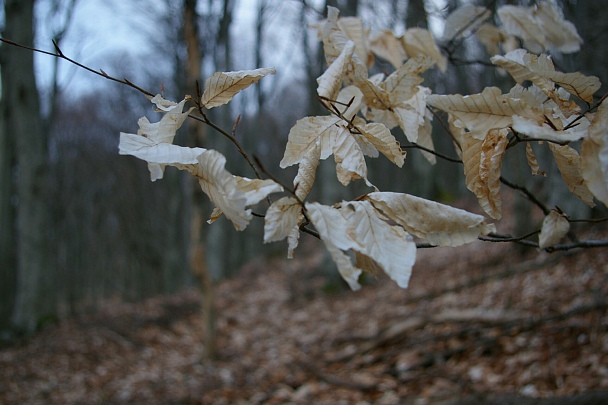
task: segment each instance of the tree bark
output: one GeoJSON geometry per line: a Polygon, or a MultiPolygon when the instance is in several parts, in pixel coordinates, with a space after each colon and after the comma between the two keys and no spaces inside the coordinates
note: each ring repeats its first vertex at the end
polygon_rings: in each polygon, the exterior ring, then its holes
{"type": "MultiPolygon", "coordinates": [[[[53,274],[48,254],[48,242],[49,224],[48,205],[46,201],[47,142],[42,129],[37,88],[34,71],[34,54],[30,51],[13,47],[2,47],[2,87],[3,91],[2,122],[8,148],[1,156],[8,156],[8,160],[2,164],[3,170],[9,169],[16,184],[11,186],[13,192],[1,197],[14,204],[14,212],[11,206],[8,211],[15,213],[7,216],[2,228],[8,228],[14,231],[12,240],[6,242],[6,235],[1,239],[8,244],[2,247],[3,255],[7,253],[7,247],[12,246],[14,254],[2,258],[3,263],[9,263],[10,267],[3,267],[2,272],[13,273],[15,282],[14,304],[11,322],[16,329],[26,332],[34,331],[45,317],[55,313],[54,290],[51,280],[53,274]]],[[[5,26],[3,36],[21,44],[32,46],[34,37],[33,14],[35,0],[5,0],[5,26]]],[[[2,190],[9,189],[3,183],[2,190]]]]}

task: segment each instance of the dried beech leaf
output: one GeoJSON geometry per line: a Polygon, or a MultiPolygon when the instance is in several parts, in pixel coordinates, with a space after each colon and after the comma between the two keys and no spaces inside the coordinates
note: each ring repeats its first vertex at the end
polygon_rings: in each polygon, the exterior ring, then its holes
{"type": "Polygon", "coordinates": [[[195,175],[198,171],[198,156],[207,149],[200,148],[191,148],[174,145],[170,143],[158,143],[144,136],[124,133],[120,133],[119,150],[119,154],[124,155],[131,155],[148,162],[148,166],[151,174],[151,180],[154,181],[163,177],[163,168],[167,165],[174,166],[190,172],[195,175]]]}
{"type": "Polygon", "coordinates": [[[501,53],[500,45],[506,39],[506,35],[502,31],[491,24],[484,23],[477,29],[475,33],[479,40],[482,44],[486,50],[489,55],[497,55],[501,53]]]}
{"type": "Polygon", "coordinates": [[[542,27],[535,20],[534,15],[531,10],[525,7],[506,5],[498,8],[497,13],[503,25],[503,28],[507,34],[516,36],[523,39],[524,47],[534,53],[542,53],[545,49],[545,35],[542,27]]]}
{"type": "Polygon", "coordinates": [[[349,285],[351,289],[356,290],[361,289],[358,280],[361,273],[361,269],[355,267],[348,256],[344,252],[352,249],[357,243],[351,237],[349,230],[349,225],[340,210],[317,203],[306,203],[306,208],[308,217],[319,233],[320,237],[337,266],[339,272],[344,279],[349,285]]]}
{"type": "Polygon", "coordinates": [[[545,248],[553,246],[559,243],[562,238],[569,232],[570,224],[566,216],[553,209],[544,219],[539,237],[539,248],[545,248]]]}
{"type": "Polygon", "coordinates": [[[475,194],[482,209],[491,217],[498,220],[502,217],[501,209],[502,205],[500,194],[500,176],[503,156],[508,142],[507,135],[507,130],[491,130],[483,141],[478,140],[472,137],[466,137],[461,144],[462,148],[465,176],[467,188],[475,194]]]}
{"type": "Polygon", "coordinates": [[[491,13],[487,8],[470,4],[463,5],[448,15],[445,22],[443,37],[443,41],[448,41],[461,38],[470,32],[475,30],[486,20],[491,17],[491,13]]]}
{"type": "Polygon", "coordinates": [[[343,128],[343,130],[335,133],[333,152],[336,165],[336,170],[338,179],[343,185],[347,185],[354,180],[359,179],[364,179],[367,185],[372,186],[367,179],[367,168],[363,152],[355,137],[352,136],[347,128],[343,128]]]}
{"type": "Polygon", "coordinates": [[[337,20],[337,25],[346,36],[349,39],[355,44],[355,52],[358,58],[365,65],[371,64],[373,61],[373,57],[370,58],[370,54],[368,48],[368,40],[370,32],[369,28],[364,27],[363,21],[357,17],[342,17],[337,20]]]}
{"type": "Polygon", "coordinates": [[[588,187],[597,199],[601,201],[608,206],[608,107],[608,103],[604,102],[599,107],[589,128],[589,136],[584,138],[581,150],[581,169],[582,175],[588,187]]]}
{"type": "MultiPolygon", "coordinates": [[[[338,19],[339,15],[339,11],[336,7],[327,6],[328,17],[323,26],[323,32],[322,37],[324,53],[328,66],[332,64],[340,55],[348,42],[354,42],[356,47],[357,40],[351,40],[341,28],[338,19]]],[[[356,49],[356,52],[352,55],[351,60],[347,67],[347,75],[352,75],[364,77],[368,77],[366,64],[361,59],[358,55],[359,50],[356,49]]]]}
{"type": "Polygon", "coordinates": [[[276,73],[275,68],[260,68],[260,69],[229,72],[217,72],[207,79],[205,83],[205,89],[201,98],[201,103],[208,109],[226,104],[240,91],[259,81],[263,77],[267,75],[276,73]]]}
{"type": "Polygon", "coordinates": [[[560,172],[570,192],[578,197],[584,202],[591,207],[595,206],[593,199],[593,195],[587,186],[581,172],[581,159],[576,150],[566,145],[563,146],[549,143],[549,146],[552,152],[560,172]]]}
{"type": "Polygon", "coordinates": [[[545,92],[551,99],[556,99],[556,95],[553,93],[555,84],[559,85],[571,94],[574,95],[587,102],[593,102],[593,95],[601,86],[599,79],[593,76],[586,76],[578,72],[570,73],[556,72],[553,63],[548,55],[533,55],[527,52],[523,49],[518,49],[503,56],[495,56],[491,58],[492,63],[496,65],[504,68],[509,72],[516,82],[520,84],[527,80],[535,84],[545,92]]]}
{"type": "Polygon", "coordinates": [[[510,97],[501,93],[500,89],[493,87],[483,89],[482,93],[466,96],[458,95],[429,95],[426,99],[427,104],[434,106],[451,114],[464,123],[476,139],[482,140],[490,130],[506,128],[512,125],[512,115],[519,115],[528,118],[537,118],[537,114],[530,110],[524,100],[510,97]]]}
{"type": "Polygon", "coordinates": [[[278,185],[272,180],[251,179],[238,176],[235,176],[237,182],[236,189],[245,194],[247,206],[256,204],[266,198],[270,194],[275,192],[282,191],[282,187],[277,187],[278,185]]]}
{"type": "Polygon", "coordinates": [[[360,89],[363,94],[364,100],[368,107],[381,110],[389,110],[392,106],[391,99],[388,91],[373,81],[369,79],[356,76],[354,79],[354,84],[360,89]]]}
{"type": "Polygon", "coordinates": [[[357,245],[353,246],[354,250],[364,254],[374,261],[400,287],[405,289],[408,285],[416,255],[416,246],[411,235],[407,234],[401,227],[389,225],[369,201],[355,201],[342,204],[341,210],[349,226],[348,230],[357,245]]]}
{"type": "Polygon", "coordinates": [[[389,218],[403,227],[409,234],[428,240],[429,243],[440,246],[458,246],[475,241],[479,235],[486,235],[496,230],[493,224],[486,224],[485,217],[432,201],[406,194],[386,192],[369,193],[366,198],[389,218]]]}
{"type": "Polygon", "coordinates": [[[535,20],[538,21],[544,32],[544,46],[548,49],[553,49],[565,53],[571,53],[579,51],[583,42],[575,27],[571,22],[564,20],[562,16],[551,2],[546,1],[538,3],[538,8],[534,11],[535,20]]]}
{"type": "Polygon", "coordinates": [[[296,176],[293,181],[296,196],[302,200],[306,198],[312,189],[316,177],[316,173],[320,160],[320,155],[321,149],[319,139],[314,148],[308,150],[308,152],[299,162],[298,171],[296,176]]]}
{"type": "Polygon", "coordinates": [[[427,118],[426,98],[431,94],[431,90],[425,87],[418,86],[412,97],[404,101],[394,108],[394,114],[397,118],[400,126],[409,142],[418,143],[418,138],[419,128],[424,125],[427,118]]]}
{"type": "Polygon", "coordinates": [[[252,217],[250,209],[245,209],[249,202],[258,200],[273,192],[283,191],[277,183],[269,187],[269,181],[265,181],[261,183],[249,183],[246,185],[256,184],[253,188],[244,188],[248,191],[241,191],[238,186],[240,179],[234,176],[225,169],[226,158],[220,153],[213,150],[206,150],[198,156],[198,161],[200,169],[198,176],[199,184],[214,204],[233,224],[236,230],[241,231],[245,229],[249,223],[252,217]],[[263,188],[263,192],[259,191],[263,188]]]}
{"type": "Polygon", "coordinates": [[[387,127],[380,123],[370,123],[366,124],[361,118],[360,120],[355,120],[355,124],[361,131],[363,135],[375,148],[392,162],[399,167],[403,166],[406,153],[405,151],[401,149],[400,145],[387,127]]]}
{"type": "Polygon", "coordinates": [[[317,92],[320,97],[324,97],[332,100],[336,99],[341,89],[344,76],[347,70],[347,67],[351,60],[355,49],[355,44],[350,40],[345,46],[340,55],[317,80],[318,85],[317,92]]]}
{"type": "Polygon", "coordinates": [[[301,221],[303,217],[302,208],[298,201],[293,197],[282,197],[271,205],[266,212],[264,230],[264,243],[279,241],[288,237],[294,229],[301,221]]]}
{"type": "Polygon", "coordinates": [[[532,147],[531,142],[527,142],[526,145],[526,155],[527,161],[531,169],[532,173],[532,175],[541,175],[546,177],[546,173],[540,169],[540,167],[533,150],[532,147]]]}
{"type": "Polygon", "coordinates": [[[561,143],[580,140],[587,135],[587,129],[590,123],[585,119],[580,121],[579,125],[567,130],[557,130],[554,128],[556,123],[560,126],[562,126],[562,122],[552,121],[553,126],[544,122],[540,123],[538,121],[524,118],[514,114],[512,128],[519,133],[535,139],[543,140],[561,143]]]}
{"type": "Polygon", "coordinates": [[[375,35],[370,42],[371,51],[378,56],[388,61],[397,70],[403,63],[407,57],[407,55],[400,39],[395,36],[393,32],[386,30],[388,31],[383,31],[375,35]]]}
{"type": "Polygon", "coordinates": [[[431,65],[431,59],[423,56],[411,59],[390,75],[379,85],[389,93],[391,106],[392,107],[399,105],[401,102],[405,102],[413,97],[418,91],[418,85],[424,81],[421,74],[427,70],[431,65]]]}
{"type": "Polygon", "coordinates": [[[428,30],[420,28],[412,28],[407,29],[402,39],[403,45],[407,53],[410,58],[416,58],[420,56],[428,56],[439,69],[443,73],[445,73],[447,68],[447,58],[441,54],[432,35],[428,30]]]}
{"type": "Polygon", "coordinates": [[[299,226],[295,226],[290,233],[287,238],[288,244],[288,249],[287,258],[289,259],[293,259],[295,249],[296,249],[299,243],[300,231],[299,226]]]}
{"type": "Polygon", "coordinates": [[[342,131],[335,126],[342,120],[338,117],[332,116],[320,116],[316,117],[306,117],[299,120],[296,123],[291,129],[288,136],[288,140],[284,156],[280,163],[280,167],[283,168],[299,163],[301,160],[310,155],[310,151],[318,146],[319,140],[322,150],[321,155],[321,159],[325,159],[333,152],[333,142],[334,134],[337,130],[342,131]]]}

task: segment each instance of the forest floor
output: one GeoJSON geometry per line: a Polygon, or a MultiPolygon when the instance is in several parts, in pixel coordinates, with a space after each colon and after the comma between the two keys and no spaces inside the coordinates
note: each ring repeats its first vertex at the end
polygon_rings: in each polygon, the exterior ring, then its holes
{"type": "MultiPolygon", "coordinates": [[[[368,280],[360,291],[336,291],[312,270],[320,265],[322,248],[306,245],[291,264],[279,259],[258,260],[247,265],[238,276],[217,285],[217,361],[201,361],[203,332],[199,294],[193,291],[132,305],[109,300],[99,313],[65,320],[40,332],[29,341],[0,349],[0,404],[392,404],[450,404],[460,398],[461,403],[551,403],[532,399],[561,397],[562,403],[607,403],[608,380],[608,249],[602,248],[566,253],[541,253],[529,248],[523,255],[514,246],[477,242],[462,248],[420,249],[409,289],[402,290],[385,277],[368,280]]],[[[602,238],[600,229],[589,237],[602,238]]]]}

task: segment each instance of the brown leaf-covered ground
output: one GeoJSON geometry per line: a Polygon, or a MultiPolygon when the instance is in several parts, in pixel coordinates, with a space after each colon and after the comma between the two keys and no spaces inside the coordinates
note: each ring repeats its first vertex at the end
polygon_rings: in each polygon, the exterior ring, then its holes
{"type": "Polygon", "coordinates": [[[141,305],[107,302],[100,313],[67,320],[46,329],[26,343],[0,349],[0,404],[286,404],[411,404],[446,403],[465,397],[464,403],[500,403],[528,403],[526,398],[571,396],[565,403],[607,403],[604,391],[608,389],[608,248],[589,250],[567,255],[540,253],[530,249],[523,255],[510,246],[478,242],[464,248],[420,250],[409,290],[402,290],[384,277],[369,280],[360,292],[333,292],[313,270],[319,265],[321,248],[313,241],[292,264],[275,258],[250,264],[235,278],[221,282],[217,288],[218,328],[218,358],[214,363],[201,361],[203,332],[197,292],[151,300],[141,305]],[[576,398],[595,398],[600,402],[576,402],[576,398]]]}

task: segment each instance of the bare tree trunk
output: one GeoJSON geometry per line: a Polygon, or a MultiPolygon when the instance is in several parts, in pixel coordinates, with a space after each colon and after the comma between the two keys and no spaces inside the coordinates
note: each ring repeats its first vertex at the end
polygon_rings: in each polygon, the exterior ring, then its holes
{"type": "MultiPolygon", "coordinates": [[[[48,257],[48,240],[49,224],[48,207],[46,201],[46,180],[47,143],[43,133],[40,116],[38,94],[35,82],[33,52],[13,47],[2,47],[2,80],[3,102],[2,115],[3,129],[11,149],[8,156],[14,156],[13,174],[16,181],[15,194],[5,196],[16,203],[16,215],[13,221],[2,225],[15,230],[14,244],[16,256],[7,260],[15,264],[11,267],[16,270],[16,284],[15,303],[12,315],[12,323],[17,329],[27,332],[33,331],[44,317],[55,312],[55,291],[52,281],[53,272],[48,257]]],[[[6,29],[3,35],[18,43],[33,46],[33,26],[34,0],[5,0],[6,29]]]]}

